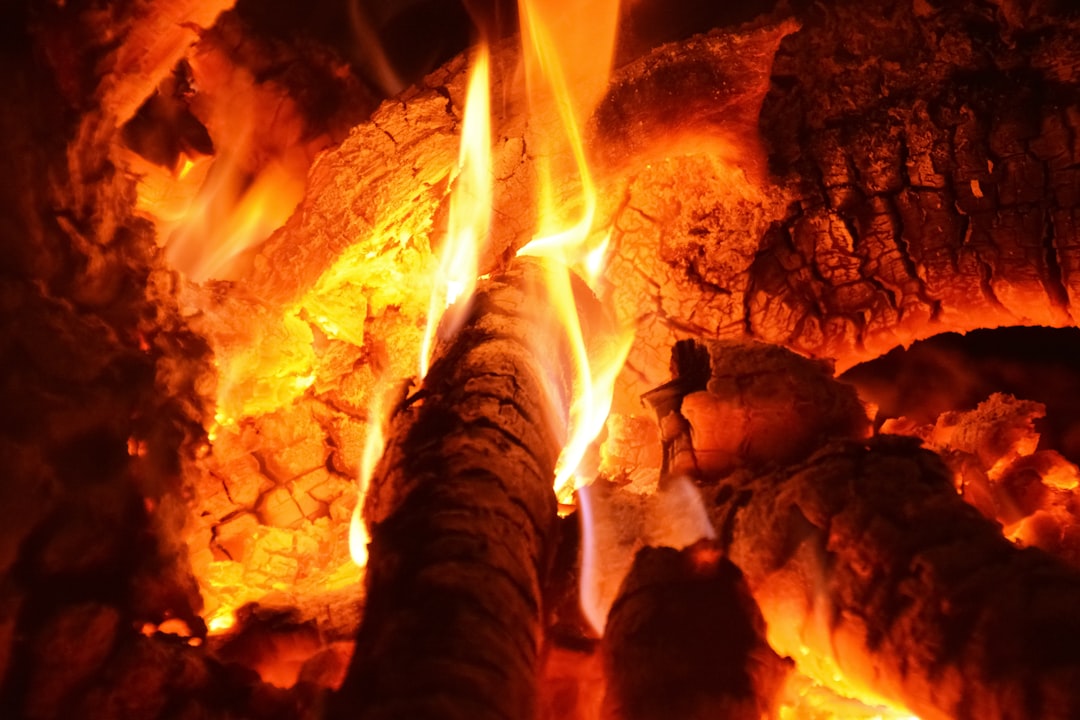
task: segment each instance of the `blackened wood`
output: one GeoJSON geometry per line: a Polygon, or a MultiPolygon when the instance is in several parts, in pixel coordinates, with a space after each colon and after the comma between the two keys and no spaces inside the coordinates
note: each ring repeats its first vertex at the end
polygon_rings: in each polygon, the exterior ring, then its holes
{"type": "Polygon", "coordinates": [[[550,312],[534,292],[544,270],[536,263],[517,261],[512,269],[480,284],[470,316],[459,334],[436,349],[435,361],[418,394],[392,418],[387,449],[374,475],[364,510],[371,532],[365,615],[358,635],[356,654],[331,718],[399,719],[526,720],[536,714],[538,657],[541,640],[541,589],[556,521],[556,503],[552,488],[554,465],[563,444],[566,420],[561,410],[550,408],[548,392],[555,390],[555,406],[563,406],[567,391],[564,346],[552,332],[550,312]]]}
{"type": "MultiPolygon", "coordinates": [[[[866,440],[844,434],[841,422],[823,436],[824,446],[780,469],[736,471],[706,479],[705,495],[725,551],[743,572],[769,626],[769,640],[778,652],[811,662],[821,680],[841,679],[844,688],[904,705],[925,720],[1033,718],[1064,720],[1080,715],[1080,574],[1039,550],[1018,548],[1003,537],[999,526],[962,501],[942,460],[912,439],[882,436],[866,440]]],[[[729,362],[713,366],[743,367],[742,374],[709,385],[720,407],[737,388],[767,380],[768,367],[730,360],[739,351],[734,344],[724,347],[729,362]]],[[[788,363],[819,374],[815,382],[820,393],[832,382],[821,365],[789,353],[788,363]]],[[[741,442],[754,443],[754,435],[791,432],[784,423],[743,427],[741,442]]],[[[835,382],[837,399],[851,391],[835,382]]]]}
{"type": "Polygon", "coordinates": [[[792,663],[779,657],[765,642],[765,624],[739,569],[722,555],[718,547],[710,541],[702,541],[681,551],[670,548],[644,548],[639,552],[608,615],[602,647],[607,687],[602,716],[607,720],[704,720],[720,718],[727,720],[757,720],[774,715],[776,696],[792,663]]]}

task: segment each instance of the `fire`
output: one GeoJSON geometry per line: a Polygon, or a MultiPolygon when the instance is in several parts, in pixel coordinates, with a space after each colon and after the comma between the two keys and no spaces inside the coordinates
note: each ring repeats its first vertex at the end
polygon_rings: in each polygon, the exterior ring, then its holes
{"type": "Polygon", "coordinates": [[[531,119],[538,129],[540,191],[539,200],[541,226],[536,236],[518,254],[549,257],[576,269],[592,284],[600,275],[608,237],[593,234],[597,203],[597,192],[588,164],[580,128],[599,100],[607,84],[615,41],[618,0],[595,3],[577,1],[569,4],[544,0],[522,0],[519,4],[531,119]],[[578,201],[580,215],[574,222],[562,217],[560,198],[555,194],[564,177],[576,173],[580,187],[578,201]]]}
{"type": "Polygon", "coordinates": [[[207,621],[207,629],[210,634],[221,634],[226,632],[236,625],[236,617],[231,608],[221,608],[211,616],[207,621]]]}
{"type": "Polygon", "coordinates": [[[858,700],[842,696],[802,675],[791,674],[783,692],[784,702],[779,709],[778,716],[779,720],[921,720],[918,716],[902,709],[872,704],[865,704],[858,700]]]}
{"type": "MultiPolygon", "coordinates": [[[[194,161],[186,160],[177,175],[178,184],[190,186],[202,179],[185,206],[174,216],[159,215],[159,234],[168,239],[165,252],[168,262],[197,283],[212,278],[231,279],[242,273],[244,252],[270,235],[272,231],[284,224],[303,194],[303,178],[277,162],[270,163],[253,177],[243,170],[236,158],[226,156],[202,161],[207,172],[196,174],[194,161]]],[[[148,202],[144,207],[150,209],[153,205],[148,202]]]]}
{"type": "Polygon", "coordinates": [[[545,0],[522,0],[519,5],[531,120],[537,128],[540,225],[538,233],[517,254],[548,258],[547,290],[550,303],[560,319],[569,342],[575,368],[575,395],[569,404],[570,434],[558,464],[554,488],[561,502],[568,502],[579,484],[573,480],[591,444],[603,428],[611,406],[615,380],[628,355],[634,334],[630,330],[609,341],[588,347],[572,287],[571,268],[593,286],[602,274],[609,236],[596,230],[597,191],[587,160],[580,128],[599,100],[607,84],[615,41],[618,2],[564,4],[545,0]],[[567,177],[576,177],[576,202],[562,203],[555,193],[567,177]],[[558,208],[566,206],[578,208],[577,218],[567,218],[558,208]]]}
{"type": "Polygon", "coordinates": [[[368,557],[367,545],[371,539],[363,518],[363,507],[369,483],[385,445],[383,398],[380,393],[371,409],[357,486],[357,502],[350,519],[349,540],[349,549],[353,562],[361,568],[366,566],[368,557]]]}
{"type": "Polygon", "coordinates": [[[284,107],[249,71],[234,66],[211,45],[194,49],[187,59],[195,80],[204,88],[193,103],[213,145],[213,155],[183,152],[170,170],[149,162],[131,153],[131,168],[139,177],[136,209],[154,222],[168,264],[198,284],[210,279],[238,279],[248,272],[246,253],[284,223],[302,197],[314,144],[302,137],[302,127],[292,107],[284,107]],[[268,116],[273,129],[267,132],[268,116]]]}
{"type": "Polygon", "coordinates": [[[491,223],[492,201],[489,52],[485,43],[478,48],[468,85],[456,179],[450,205],[447,238],[441,253],[436,279],[431,295],[425,333],[420,353],[420,378],[426,377],[435,334],[445,312],[460,300],[460,305],[454,310],[443,332],[455,334],[467,315],[467,306],[477,281],[479,258],[486,248],[491,223]]]}

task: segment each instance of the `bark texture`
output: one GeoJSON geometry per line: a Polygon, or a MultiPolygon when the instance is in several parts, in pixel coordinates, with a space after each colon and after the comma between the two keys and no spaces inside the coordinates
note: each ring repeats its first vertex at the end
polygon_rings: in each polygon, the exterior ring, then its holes
{"type": "Polygon", "coordinates": [[[957,497],[950,474],[935,454],[919,449],[914,441],[883,436],[867,442],[843,442],[827,446],[801,465],[747,483],[723,483],[716,492],[733,498],[716,507],[732,560],[743,569],[770,625],[770,639],[778,651],[795,655],[804,647],[819,655],[816,675],[827,679],[833,662],[853,688],[902,704],[921,717],[960,720],[980,718],[1073,718],[1080,710],[1080,624],[1073,609],[1080,600],[1080,574],[1040,550],[1017,548],[1002,537],[998,526],[957,497]]]}
{"type": "MultiPolygon", "coordinates": [[[[664,381],[667,349],[679,338],[748,336],[836,360],[840,370],[899,345],[940,332],[1022,324],[1074,324],[1078,138],[1077,19],[1047,4],[1011,3],[964,4],[843,2],[812,6],[798,16],[800,28],[785,35],[768,67],[766,88],[737,80],[700,84],[712,92],[718,112],[695,142],[636,166],[610,194],[618,199],[613,215],[613,261],[608,273],[616,305],[641,328],[629,361],[645,382],[627,381],[627,396],[634,397],[664,381]],[[737,137],[741,103],[730,94],[762,93],[752,139],[718,147],[718,139],[737,137]],[[753,149],[764,146],[764,161],[753,149]]],[[[707,63],[683,55],[703,48],[686,42],[628,68],[664,78],[663,65],[701,67],[707,63]]],[[[594,147],[643,133],[634,130],[638,113],[605,114],[591,141],[594,147]]],[[[666,122],[674,133],[687,137],[682,115],[644,112],[649,133],[662,136],[652,122],[666,122]]],[[[663,101],[697,116],[699,104],[672,92],[663,101]]],[[[713,60],[718,68],[739,66],[762,49],[752,44],[737,59],[713,60]]],[[[614,88],[636,82],[621,75],[614,88]]]]}
{"type": "Polygon", "coordinates": [[[374,475],[364,508],[371,531],[366,607],[353,663],[332,717],[482,719],[531,718],[537,713],[537,675],[542,623],[541,593],[557,514],[551,480],[565,434],[566,349],[552,332],[552,317],[535,295],[542,270],[536,263],[518,261],[510,270],[482,283],[462,332],[436,349],[434,362],[421,390],[393,416],[387,449],[374,475]]]}
{"type": "MultiPolygon", "coordinates": [[[[842,682],[841,689],[903,705],[924,719],[1025,718],[1072,718],[1080,711],[1080,624],[1073,609],[1080,600],[1080,573],[1039,550],[1018,548],[1003,538],[999,527],[961,499],[942,460],[913,439],[882,435],[868,440],[858,438],[858,409],[845,402],[853,390],[832,380],[820,365],[785,351],[786,366],[737,361],[741,346],[729,343],[713,345],[714,378],[709,384],[710,410],[702,400],[693,419],[695,451],[709,451],[710,433],[697,430],[724,418],[729,404],[740,402],[746,387],[765,387],[789,375],[802,374],[823,411],[804,420],[826,430],[815,444],[801,446],[801,458],[789,456],[780,468],[759,462],[704,479],[706,499],[723,548],[744,574],[765,618],[771,647],[796,659],[801,669],[827,683],[842,682]]],[[[756,425],[727,424],[741,447],[753,447],[756,440],[789,431],[798,420],[766,414],[756,425]]],[[[744,351],[751,359],[760,351],[752,346],[744,351]]]]}

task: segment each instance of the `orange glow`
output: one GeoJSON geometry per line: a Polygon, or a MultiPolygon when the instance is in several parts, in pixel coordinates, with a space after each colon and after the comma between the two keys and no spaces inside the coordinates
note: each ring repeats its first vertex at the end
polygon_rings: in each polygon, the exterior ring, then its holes
{"type": "Polygon", "coordinates": [[[592,486],[581,487],[576,496],[579,505],[581,533],[580,574],[579,583],[580,605],[583,615],[598,636],[603,635],[610,603],[603,600],[598,577],[598,540],[597,536],[598,526],[594,505],[592,486]]]}
{"type": "Polygon", "coordinates": [[[365,568],[368,558],[367,546],[370,540],[370,536],[363,518],[363,507],[369,483],[385,446],[384,417],[382,395],[378,394],[370,412],[357,486],[357,502],[350,519],[349,540],[349,549],[352,560],[358,567],[365,568]]]}
{"type": "Polygon", "coordinates": [[[197,283],[210,279],[235,279],[244,273],[243,253],[266,238],[285,222],[303,195],[304,175],[282,162],[271,161],[254,173],[245,169],[238,154],[225,152],[219,156],[182,159],[174,173],[135,159],[132,163],[139,175],[136,209],[151,219],[157,227],[159,242],[165,244],[165,257],[169,264],[197,283]]]}
{"type": "Polygon", "coordinates": [[[489,54],[487,46],[482,43],[478,48],[468,85],[457,171],[450,203],[447,239],[441,251],[437,275],[430,299],[426,329],[420,353],[419,377],[426,376],[435,335],[446,310],[460,300],[461,304],[453,313],[443,330],[448,336],[456,333],[467,316],[468,301],[475,288],[478,272],[478,258],[486,248],[491,223],[492,201],[489,54]]]}
{"type": "Polygon", "coordinates": [[[127,450],[130,457],[143,457],[147,454],[148,450],[146,441],[138,439],[134,437],[129,437],[127,441],[127,450]]]}
{"type": "Polygon", "coordinates": [[[920,720],[919,717],[905,710],[882,705],[866,704],[857,699],[844,697],[798,673],[792,673],[782,694],[782,703],[778,710],[778,720],[920,720]]]}
{"type": "Polygon", "coordinates": [[[219,608],[207,621],[207,625],[208,633],[212,635],[225,633],[236,625],[236,617],[232,609],[226,608],[219,608]]]}
{"type": "Polygon", "coordinates": [[[229,156],[217,159],[181,220],[168,234],[166,258],[170,264],[198,283],[211,278],[233,279],[242,273],[240,258],[245,251],[265,239],[289,217],[302,196],[304,185],[302,176],[298,177],[280,163],[272,162],[252,179],[229,156]]]}
{"type": "Polygon", "coordinates": [[[183,180],[195,166],[195,162],[189,158],[185,158],[182,163],[177,175],[178,180],[183,180]]]}

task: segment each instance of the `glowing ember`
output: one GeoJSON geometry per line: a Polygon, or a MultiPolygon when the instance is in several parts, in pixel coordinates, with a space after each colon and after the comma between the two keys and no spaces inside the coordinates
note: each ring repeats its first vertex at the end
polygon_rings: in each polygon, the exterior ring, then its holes
{"type": "Polygon", "coordinates": [[[778,716],[779,720],[921,720],[918,716],[912,714],[906,710],[873,704],[865,704],[856,699],[841,696],[801,675],[793,674],[789,678],[784,694],[784,701],[779,709],[778,716]]]}
{"type": "Polygon", "coordinates": [[[226,632],[236,625],[236,617],[233,611],[227,608],[221,608],[207,620],[207,629],[210,634],[221,634],[226,632]]]}

